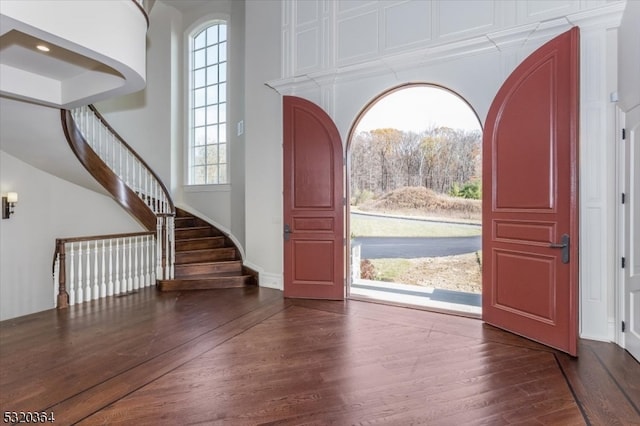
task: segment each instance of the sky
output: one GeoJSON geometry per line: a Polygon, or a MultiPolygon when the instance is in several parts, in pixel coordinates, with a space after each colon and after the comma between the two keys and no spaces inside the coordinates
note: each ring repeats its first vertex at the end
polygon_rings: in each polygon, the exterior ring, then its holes
{"type": "Polygon", "coordinates": [[[434,125],[450,127],[455,129],[476,130],[481,130],[480,123],[468,104],[454,94],[444,89],[427,86],[417,86],[396,91],[384,97],[371,107],[358,123],[357,132],[374,130],[380,128],[393,128],[405,131],[412,131],[418,133],[434,125]]]}

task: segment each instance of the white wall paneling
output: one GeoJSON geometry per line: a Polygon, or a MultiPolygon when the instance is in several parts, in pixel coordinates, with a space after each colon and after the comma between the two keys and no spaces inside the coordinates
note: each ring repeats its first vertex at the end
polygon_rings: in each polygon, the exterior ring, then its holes
{"type": "Polygon", "coordinates": [[[425,43],[432,39],[432,6],[431,1],[422,1],[420,2],[405,2],[395,3],[387,7],[383,11],[383,17],[382,36],[384,41],[383,48],[386,51],[391,51],[415,44],[425,43]]]}
{"type": "MultiPolygon", "coordinates": [[[[552,1],[538,0],[530,0],[528,1],[521,1],[515,2],[517,6],[517,22],[521,23],[538,22],[547,20],[559,16],[566,15],[577,12],[580,8],[580,2],[576,0],[556,0],[552,1]]],[[[583,5],[583,7],[588,7],[588,5],[583,5]]]]}
{"type": "Polygon", "coordinates": [[[614,222],[615,211],[608,197],[612,193],[615,158],[614,123],[608,112],[610,107],[607,89],[607,66],[603,58],[607,58],[607,29],[595,29],[581,32],[581,120],[580,139],[581,146],[580,165],[580,218],[580,294],[581,336],[599,340],[612,340],[615,336],[610,336],[609,323],[609,303],[614,296],[610,294],[609,287],[614,278],[613,238],[615,229],[614,222]]]}
{"type": "Polygon", "coordinates": [[[338,17],[336,23],[337,65],[344,65],[348,64],[376,56],[379,50],[379,13],[376,9],[365,13],[338,17]]]}
{"type": "MultiPolygon", "coordinates": [[[[580,195],[580,294],[581,336],[599,340],[611,340],[612,302],[612,283],[614,279],[614,216],[612,200],[615,164],[612,135],[613,123],[607,88],[608,70],[604,60],[618,60],[607,43],[607,29],[619,27],[625,2],[585,1],[472,1],[340,2],[325,0],[329,12],[324,18],[332,21],[324,28],[336,37],[337,61],[323,63],[321,69],[308,73],[292,68],[282,70],[281,79],[267,82],[280,93],[301,96],[321,105],[335,121],[345,144],[350,130],[362,108],[379,94],[393,87],[411,82],[423,82],[440,84],[457,92],[469,102],[483,121],[492,100],[503,81],[524,58],[551,38],[577,25],[581,30],[580,195]],[[423,20],[429,28],[414,28],[423,20]],[[405,17],[413,24],[403,26],[405,17]]],[[[283,26],[281,33],[283,38],[302,30],[283,26]]],[[[286,2],[282,7],[291,9],[296,2],[286,2]]],[[[331,49],[329,43],[322,48],[331,49]]]]}
{"type": "Polygon", "coordinates": [[[497,11],[500,5],[493,0],[480,0],[472,2],[456,0],[451,1],[435,1],[434,3],[436,12],[434,18],[434,25],[438,39],[459,38],[486,33],[496,28],[497,11]]]}

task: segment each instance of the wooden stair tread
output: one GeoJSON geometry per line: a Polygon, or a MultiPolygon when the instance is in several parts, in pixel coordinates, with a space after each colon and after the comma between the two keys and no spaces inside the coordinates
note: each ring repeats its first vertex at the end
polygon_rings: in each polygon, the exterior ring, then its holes
{"type": "Polygon", "coordinates": [[[204,240],[217,240],[224,239],[225,237],[221,235],[214,235],[212,236],[200,236],[177,239],[176,238],[176,242],[180,241],[181,242],[197,241],[204,240]]]}
{"type": "Polygon", "coordinates": [[[257,273],[244,266],[237,247],[228,238],[225,234],[205,221],[182,210],[177,208],[175,220],[175,251],[174,280],[157,280],[158,289],[162,291],[207,289],[241,287],[257,284],[257,273]]]}
{"type": "Polygon", "coordinates": [[[233,288],[256,285],[254,275],[244,274],[240,275],[233,275],[198,277],[177,278],[172,280],[158,280],[158,287],[160,291],[171,291],[194,290],[233,288]]]}
{"type": "Polygon", "coordinates": [[[215,252],[232,251],[236,251],[235,247],[225,246],[227,247],[224,247],[204,248],[198,249],[182,250],[178,253],[182,254],[199,253],[200,253],[208,251],[215,252]]]}
{"type": "Polygon", "coordinates": [[[188,226],[180,227],[176,226],[175,229],[176,231],[193,230],[204,230],[215,229],[211,227],[204,225],[195,225],[193,226],[188,226]]]}
{"type": "Polygon", "coordinates": [[[191,276],[183,276],[173,278],[179,280],[193,280],[210,278],[213,279],[218,279],[227,277],[232,278],[238,277],[251,276],[243,271],[235,271],[227,272],[223,271],[218,273],[204,273],[191,276]]]}
{"type": "Polygon", "coordinates": [[[175,267],[184,267],[188,266],[191,267],[195,265],[205,266],[210,265],[242,265],[242,261],[240,260],[227,260],[225,261],[205,261],[196,263],[184,264],[176,264],[175,267]]]}
{"type": "Polygon", "coordinates": [[[207,237],[202,237],[182,239],[176,239],[175,244],[176,252],[181,252],[193,250],[205,249],[222,248],[227,247],[225,237],[221,236],[209,236],[207,237]]]}

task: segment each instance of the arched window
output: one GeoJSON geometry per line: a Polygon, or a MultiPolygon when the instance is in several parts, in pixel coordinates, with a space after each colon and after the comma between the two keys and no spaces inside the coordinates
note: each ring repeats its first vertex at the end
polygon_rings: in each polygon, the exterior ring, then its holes
{"type": "Polygon", "coordinates": [[[227,111],[227,23],[223,21],[213,21],[206,27],[192,34],[190,38],[189,81],[189,139],[187,180],[189,185],[227,184],[229,175],[228,164],[227,111]]]}

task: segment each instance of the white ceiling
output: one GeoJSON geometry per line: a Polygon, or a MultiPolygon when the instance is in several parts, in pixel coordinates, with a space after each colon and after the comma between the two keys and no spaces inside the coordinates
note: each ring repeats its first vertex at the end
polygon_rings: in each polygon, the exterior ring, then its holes
{"type": "MultiPolygon", "coordinates": [[[[188,11],[193,10],[208,3],[211,3],[215,1],[221,1],[219,0],[160,0],[161,2],[173,7],[184,13],[188,11]]],[[[222,1],[228,1],[224,0],[222,1]]]]}
{"type": "Polygon", "coordinates": [[[0,36],[0,63],[24,71],[61,81],[67,80],[89,71],[105,67],[102,64],[90,58],[41,40],[37,38],[14,29],[0,36]],[[35,47],[40,44],[48,46],[51,50],[47,52],[42,52],[35,47]]]}

